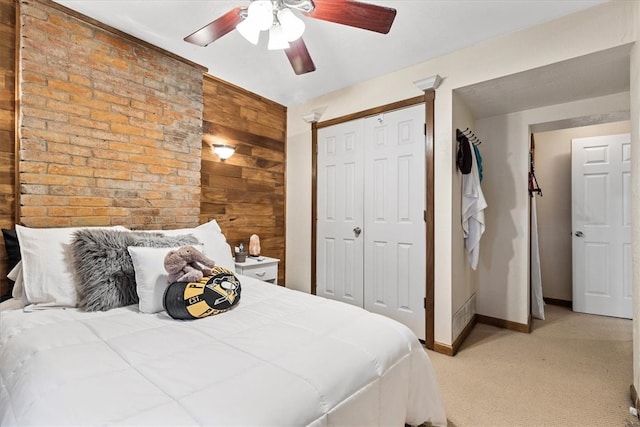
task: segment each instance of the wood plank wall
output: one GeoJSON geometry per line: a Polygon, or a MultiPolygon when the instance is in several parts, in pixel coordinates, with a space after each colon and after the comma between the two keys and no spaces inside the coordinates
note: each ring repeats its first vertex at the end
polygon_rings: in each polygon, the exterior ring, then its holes
{"type": "MultiPolygon", "coordinates": [[[[16,51],[15,47],[16,37],[16,4],[14,0],[0,0],[0,228],[13,228],[15,217],[14,203],[15,197],[15,158],[14,154],[15,146],[15,57],[16,51]]],[[[4,241],[0,248],[0,271],[5,272],[7,268],[7,257],[4,246],[4,241]]],[[[6,276],[2,273],[0,281],[0,295],[4,295],[8,287],[6,276]]]]}
{"type": "Polygon", "coordinates": [[[205,75],[204,82],[203,137],[201,191],[201,223],[213,219],[217,220],[232,247],[242,242],[247,247],[251,234],[258,234],[261,242],[261,254],[280,259],[278,283],[284,285],[286,263],[285,256],[285,173],[286,107],[211,76],[205,75]],[[231,158],[223,162],[210,150],[213,144],[224,144],[236,147],[236,152],[231,158]]]}

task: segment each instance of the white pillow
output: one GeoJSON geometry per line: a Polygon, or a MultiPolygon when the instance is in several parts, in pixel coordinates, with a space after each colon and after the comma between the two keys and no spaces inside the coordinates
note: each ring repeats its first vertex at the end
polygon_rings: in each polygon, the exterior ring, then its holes
{"type": "MultiPolygon", "coordinates": [[[[73,264],[71,258],[70,246],[75,232],[88,227],[48,228],[32,228],[16,225],[16,231],[20,246],[22,265],[24,294],[29,303],[44,307],[75,307],[77,303],[77,293],[73,278],[73,264]]],[[[112,227],[97,227],[127,231],[126,227],[118,226],[112,227]]]]}
{"type": "MultiPolygon", "coordinates": [[[[129,246],[128,250],[131,257],[135,272],[136,285],[136,289],[139,300],[139,310],[144,313],[156,313],[164,310],[163,299],[165,291],[169,284],[167,283],[168,273],[164,267],[164,259],[167,253],[176,247],[166,248],[138,247],[129,246]]],[[[203,245],[192,245],[201,252],[203,251],[203,245]]]]}
{"type": "Polygon", "coordinates": [[[204,254],[215,261],[217,266],[221,266],[235,273],[235,265],[230,246],[227,242],[225,237],[216,221],[212,220],[207,223],[198,226],[194,228],[190,228],[170,230],[155,230],[152,232],[157,232],[169,236],[173,236],[187,234],[191,234],[198,239],[198,241],[204,245],[204,254]]]}
{"type": "Polygon", "coordinates": [[[13,269],[9,273],[6,277],[14,281],[14,286],[12,292],[12,298],[21,301],[24,306],[29,305],[24,292],[24,283],[23,276],[22,261],[19,261],[13,269]]]}
{"type": "Polygon", "coordinates": [[[23,292],[22,262],[21,259],[7,275],[7,278],[13,281],[14,285],[12,291],[12,297],[18,299],[22,298],[23,292]]]}

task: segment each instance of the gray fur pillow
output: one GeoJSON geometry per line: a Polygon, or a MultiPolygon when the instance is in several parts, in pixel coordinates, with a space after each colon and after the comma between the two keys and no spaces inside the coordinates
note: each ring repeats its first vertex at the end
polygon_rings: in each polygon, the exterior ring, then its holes
{"type": "Polygon", "coordinates": [[[75,273],[74,276],[78,293],[79,307],[88,311],[103,311],[122,306],[138,303],[138,296],[136,292],[135,272],[127,247],[131,246],[146,247],[174,247],[197,244],[198,240],[193,235],[171,236],[165,236],[159,233],[121,231],[101,229],[84,229],[76,232],[71,245],[75,273]]]}

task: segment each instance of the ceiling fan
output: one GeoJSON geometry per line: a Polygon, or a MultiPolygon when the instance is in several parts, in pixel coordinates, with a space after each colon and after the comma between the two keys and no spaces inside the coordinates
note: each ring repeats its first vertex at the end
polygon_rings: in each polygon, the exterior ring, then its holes
{"type": "Polygon", "coordinates": [[[183,39],[199,46],[206,46],[235,29],[253,44],[257,44],[261,31],[269,30],[269,42],[268,46],[269,50],[283,49],[291,64],[295,73],[299,75],[315,71],[316,67],[301,36],[305,27],[304,22],[294,14],[293,9],[308,17],[341,24],[384,34],[389,32],[396,15],[395,9],[352,0],[252,0],[248,7],[236,7],[183,39]]]}

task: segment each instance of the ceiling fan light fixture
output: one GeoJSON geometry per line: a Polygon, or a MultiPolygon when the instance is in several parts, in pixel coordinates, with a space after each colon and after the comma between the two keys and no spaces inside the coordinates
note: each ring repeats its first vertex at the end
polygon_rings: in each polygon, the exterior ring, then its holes
{"type": "Polygon", "coordinates": [[[289,48],[289,44],[282,28],[280,25],[273,25],[269,30],[269,35],[268,50],[281,50],[289,48]]]}
{"type": "Polygon", "coordinates": [[[307,13],[311,13],[315,9],[315,5],[312,0],[282,0],[282,2],[286,7],[290,8],[294,8],[302,12],[307,13]]]}
{"type": "Polygon", "coordinates": [[[305,22],[300,19],[300,14],[304,14],[306,17],[384,34],[389,33],[397,13],[395,9],[357,0],[244,0],[249,2],[248,7],[238,6],[233,8],[213,21],[184,38],[184,41],[204,47],[224,36],[236,28],[251,44],[258,44],[261,31],[269,30],[267,49],[272,50],[283,50],[296,75],[304,74],[315,71],[316,67],[301,35],[305,30],[305,22]]]}
{"type": "Polygon", "coordinates": [[[255,45],[257,45],[259,40],[260,32],[261,32],[257,25],[247,17],[241,22],[236,26],[236,29],[246,40],[255,45]]]}
{"type": "Polygon", "coordinates": [[[273,6],[271,0],[255,0],[248,6],[248,19],[252,21],[260,31],[267,30],[273,25],[273,6]]]}
{"type": "Polygon", "coordinates": [[[296,40],[301,37],[304,32],[305,28],[305,23],[299,18],[295,15],[291,9],[287,8],[283,8],[278,11],[277,16],[279,22],[285,37],[288,42],[292,42],[296,40]]]}

